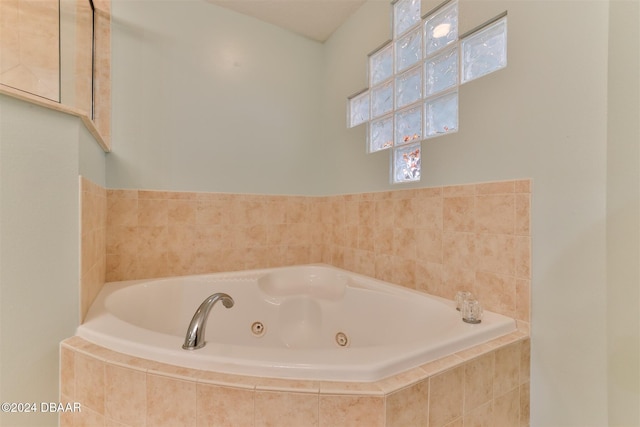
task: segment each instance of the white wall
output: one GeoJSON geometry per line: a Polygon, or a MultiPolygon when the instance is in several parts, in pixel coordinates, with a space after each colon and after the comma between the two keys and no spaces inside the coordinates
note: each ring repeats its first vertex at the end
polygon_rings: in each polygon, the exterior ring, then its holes
{"type": "MultiPolygon", "coordinates": [[[[78,177],[80,157],[79,143],[84,126],[79,118],[71,116],[0,95],[0,361],[0,401],[5,402],[36,402],[39,408],[40,402],[58,402],[58,342],[73,335],[79,319],[79,208],[78,177]]],[[[24,414],[0,413],[0,424],[13,426],[30,425],[56,425],[57,414],[24,414]]],[[[92,157],[84,153],[82,157],[92,157]]]]}
{"type": "Polygon", "coordinates": [[[113,151],[107,158],[108,187],[174,190],[301,194],[312,191],[316,181],[317,168],[316,157],[323,150],[318,139],[320,106],[317,100],[321,93],[322,45],[275,27],[199,0],[169,1],[114,1],[112,5],[113,151]]]}

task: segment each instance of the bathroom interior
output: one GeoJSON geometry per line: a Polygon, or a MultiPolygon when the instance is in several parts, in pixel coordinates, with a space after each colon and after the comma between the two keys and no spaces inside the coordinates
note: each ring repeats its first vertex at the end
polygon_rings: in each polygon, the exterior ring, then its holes
{"type": "MultiPolygon", "coordinates": [[[[389,151],[367,153],[365,126],[347,127],[347,97],[368,86],[367,56],[392,36],[391,2],[384,0],[325,2],[273,2],[181,0],[154,1],[94,0],[90,18],[85,0],[0,0],[0,395],[3,402],[58,402],[74,394],[62,380],[71,347],[84,348],[77,340],[60,348],[60,343],[73,337],[105,282],[272,267],[321,262],[450,299],[462,287],[477,289],[485,306],[518,319],[528,338],[506,347],[529,357],[530,370],[520,374],[517,426],[640,426],[640,39],[640,4],[634,0],[550,1],[458,0],[460,35],[506,11],[508,19],[508,66],[459,87],[458,131],[422,141],[421,176],[418,182],[390,184],[389,151]],[[215,199],[222,207],[215,233],[198,228],[198,207],[215,199]],[[512,231],[492,257],[481,227],[503,227],[508,222],[512,231]],[[345,16],[337,27],[319,34],[299,34],[332,13],[345,16]],[[385,206],[374,221],[361,215],[360,202],[385,206]],[[467,244],[448,254],[442,249],[453,234],[467,244]],[[488,200],[508,201],[513,217],[499,216],[504,205],[482,204],[488,200]],[[441,216],[448,206],[460,222],[453,225],[441,216]],[[288,16],[293,28],[268,20],[288,16]],[[290,220],[277,221],[285,209],[290,220]]],[[[0,425],[137,425],[128,423],[88,405],[80,419],[57,413],[1,413],[0,425]]],[[[415,398],[423,382],[389,393],[385,425],[475,425],[471,416],[448,420],[389,418],[390,413],[426,403],[415,398]]],[[[284,402],[289,416],[304,407],[303,392],[284,402]]],[[[451,368],[437,377],[445,390],[459,379],[451,368]]],[[[441,5],[439,0],[422,0],[423,15],[441,5]]],[[[320,414],[312,425],[333,425],[320,414]]]]}

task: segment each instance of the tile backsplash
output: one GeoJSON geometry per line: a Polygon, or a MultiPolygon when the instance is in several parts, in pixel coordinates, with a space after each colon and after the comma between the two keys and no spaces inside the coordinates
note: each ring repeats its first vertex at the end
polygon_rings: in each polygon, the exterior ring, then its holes
{"type": "Polygon", "coordinates": [[[502,337],[375,382],[316,381],[239,376],[211,371],[196,370],[138,358],[95,345],[76,336],[63,341],[60,350],[60,401],[81,404],[82,412],[61,414],[59,426],[96,425],[140,426],[144,425],[163,426],[187,425],[194,426],[259,426],[282,425],[330,427],[347,426],[421,426],[438,427],[469,426],[502,426],[525,427],[529,425],[530,411],[530,341],[520,331],[502,337]]]}
{"type": "Polygon", "coordinates": [[[531,261],[530,214],[531,184],[530,180],[518,180],[455,186],[328,197],[319,221],[324,231],[323,262],[380,279],[450,299],[454,297],[457,290],[468,290],[474,293],[485,308],[529,323],[529,298],[531,261]]]}
{"type": "MultiPolygon", "coordinates": [[[[530,206],[531,186],[529,179],[464,185],[321,197],[126,190],[106,190],[105,281],[114,281],[248,269],[321,262],[451,299],[457,290],[464,289],[474,292],[485,308],[529,323],[529,296],[531,269],[530,206]]],[[[96,295],[83,289],[83,314],[96,295]]]]}
{"type": "Polygon", "coordinates": [[[274,196],[117,190],[108,190],[107,281],[134,279],[270,267],[321,261],[322,244],[313,221],[314,199],[309,197],[287,196],[274,196]]]}
{"type": "Polygon", "coordinates": [[[91,304],[100,291],[105,281],[106,269],[106,258],[105,254],[107,223],[107,190],[83,177],[80,177],[81,211],[81,315],[83,320],[91,304]]]}

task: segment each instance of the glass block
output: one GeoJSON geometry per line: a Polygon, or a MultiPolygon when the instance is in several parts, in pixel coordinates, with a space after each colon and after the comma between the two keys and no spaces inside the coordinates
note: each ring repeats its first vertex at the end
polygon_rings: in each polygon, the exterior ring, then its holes
{"type": "Polygon", "coordinates": [[[392,76],[393,72],[393,44],[389,43],[387,46],[379,50],[370,56],[369,61],[370,85],[373,86],[386,80],[392,76]]]}
{"type": "Polygon", "coordinates": [[[396,77],[395,92],[395,102],[396,108],[401,108],[417,101],[422,97],[422,65],[408,71],[403,74],[396,77]]]}
{"type": "Polygon", "coordinates": [[[419,105],[396,113],[395,118],[395,145],[401,145],[422,140],[422,109],[421,105],[419,105]]]}
{"type": "Polygon", "coordinates": [[[400,72],[420,62],[422,58],[422,35],[420,31],[416,30],[399,39],[396,43],[396,72],[400,72]]]}
{"type": "Polygon", "coordinates": [[[425,37],[425,51],[427,56],[434,53],[457,40],[458,36],[458,5],[455,1],[450,4],[440,9],[428,17],[425,21],[424,27],[425,37]]]}
{"type": "Polygon", "coordinates": [[[400,183],[418,181],[420,180],[421,170],[421,148],[420,143],[406,146],[398,147],[393,150],[392,162],[392,175],[393,183],[400,183]]]}
{"type": "Polygon", "coordinates": [[[426,134],[427,138],[438,136],[447,133],[457,131],[458,127],[458,91],[430,100],[425,103],[426,134]]]}
{"type": "Polygon", "coordinates": [[[458,80],[458,48],[445,52],[426,61],[426,76],[425,78],[426,86],[425,90],[426,96],[429,96],[455,86],[458,80]]]}
{"type": "Polygon", "coordinates": [[[393,109],[393,80],[387,83],[372,89],[371,94],[371,114],[372,118],[381,116],[389,112],[393,109]]]}
{"type": "Polygon", "coordinates": [[[506,16],[492,24],[465,38],[462,42],[462,84],[495,71],[506,67],[507,63],[507,25],[506,16]]]}
{"type": "Polygon", "coordinates": [[[394,36],[396,37],[402,34],[421,20],[420,11],[421,4],[420,0],[401,0],[393,5],[394,27],[394,36]]]}
{"type": "Polygon", "coordinates": [[[370,153],[393,147],[393,116],[388,116],[370,123],[369,128],[369,151],[370,153]]]}
{"type": "Polygon", "coordinates": [[[354,127],[368,121],[370,117],[370,95],[369,91],[365,91],[365,92],[350,99],[349,102],[349,127],[354,127]]]}

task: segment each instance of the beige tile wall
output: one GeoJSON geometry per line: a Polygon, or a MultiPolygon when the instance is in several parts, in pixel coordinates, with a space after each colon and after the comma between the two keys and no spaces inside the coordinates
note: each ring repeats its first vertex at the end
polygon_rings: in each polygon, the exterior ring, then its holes
{"type": "Polygon", "coordinates": [[[94,59],[95,64],[94,77],[94,114],[93,121],[100,134],[108,147],[111,145],[111,0],[94,0],[95,14],[94,33],[95,44],[94,59]]]}
{"type": "MultiPolygon", "coordinates": [[[[104,258],[104,274],[108,281],[267,267],[314,262],[324,262],[448,298],[461,286],[476,293],[487,308],[529,322],[530,244],[530,180],[326,197],[274,196],[122,190],[106,190],[82,179],[83,314],[101,286],[100,269],[104,258]]],[[[525,329],[373,384],[282,380],[228,375],[171,366],[123,355],[73,337],[61,345],[61,402],[81,402],[82,413],[61,415],[61,425],[203,425],[420,426],[439,427],[492,425],[527,426],[529,421],[529,340],[525,329]]]]}
{"type": "Polygon", "coordinates": [[[65,28],[71,22],[76,23],[72,32],[76,34],[73,38],[69,35],[61,37],[61,44],[60,48],[62,60],[60,67],[61,71],[61,102],[79,109],[90,114],[92,110],[93,98],[92,88],[93,76],[93,12],[88,0],[77,0],[73,2],[62,2],[61,7],[61,34],[70,30],[65,28]]]}
{"type": "MultiPolygon", "coordinates": [[[[22,98],[43,105],[40,97],[51,100],[53,104],[61,102],[68,107],[81,111],[91,120],[91,108],[93,100],[94,116],[92,120],[107,150],[110,148],[111,130],[111,0],[95,0],[95,32],[94,36],[95,48],[94,54],[95,64],[93,80],[94,100],[91,99],[91,40],[86,39],[87,31],[91,32],[92,19],[87,22],[86,17],[76,19],[74,31],[78,40],[63,40],[62,43],[71,42],[75,43],[73,55],[75,67],[60,75],[60,39],[59,20],[60,10],[58,1],[26,0],[0,0],[0,82],[0,86],[16,89],[22,93],[22,98]],[[60,97],[60,83],[61,79],[64,87],[74,88],[60,97]]],[[[75,17],[74,12],[91,13],[86,11],[88,4],[86,0],[77,0],[76,4],[66,4],[62,15],[75,17]]]]}
{"type": "Polygon", "coordinates": [[[271,267],[321,261],[321,247],[320,236],[312,221],[313,197],[275,196],[121,190],[108,190],[107,281],[112,281],[271,267]]]}
{"type": "Polygon", "coordinates": [[[0,70],[0,83],[58,102],[60,98],[59,41],[59,31],[58,27],[59,5],[57,1],[19,0],[1,0],[0,5],[0,70]]]}
{"type": "Polygon", "coordinates": [[[498,182],[339,196],[326,198],[319,219],[324,240],[322,261],[356,272],[451,299],[457,290],[471,290],[487,309],[524,321],[529,322],[531,259],[530,214],[531,180],[498,182]]]}
{"type": "Polygon", "coordinates": [[[81,318],[84,318],[91,304],[105,283],[106,271],[106,244],[107,192],[104,188],[83,177],[80,177],[81,213],[81,252],[81,318]]]}
{"type": "Polygon", "coordinates": [[[370,383],[283,380],[222,374],[183,368],[137,358],[114,352],[74,337],[61,344],[60,401],[81,403],[82,412],[61,414],[60,426],[86,425],[97,426],[224,426],[357,426],[370,427],[383,426],[442,427],[503,426],[516,427],[529,425],[529,340],[521,333],[517,332],[379,381],[370,383]]]}
{"type": "Polygon", "coordinates": [[[107,281],[112,281],[324,262],[356,272],[451,299],[458,289],[472,290],[487,309],[529,322],[530,254],[530,180],[519,180],[490,183],[326,197],[277,196],[125,190],[107,190],[107,281]]]}

